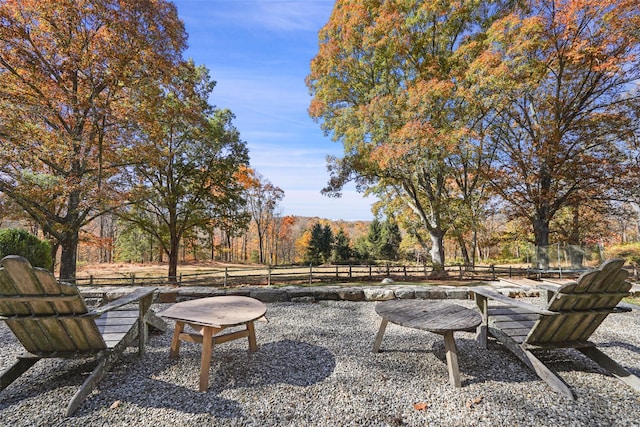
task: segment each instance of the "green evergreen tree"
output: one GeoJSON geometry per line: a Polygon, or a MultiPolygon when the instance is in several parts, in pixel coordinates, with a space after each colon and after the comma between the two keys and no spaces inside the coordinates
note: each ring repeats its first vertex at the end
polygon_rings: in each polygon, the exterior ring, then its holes
{"type": "Polygon", "coordinates": [[[367,245],[369,254],[371,258],[376,259],[380,259],[381,255],[382,241],[382,225],[378,219],[374,218],[372,222],[370,223],[366,240],[367,245]]]}
{"type": "Polygon", "coordinates": [[[328,224],[323,227],[322,232],[321,247],[321,251],[323,262],[326,263],[330,262],[331,258],[332,248],[333,250],[334,239],[333,232],[328,224]]]}
{"type": "Polygon", "coordinates": [[[368,241],[367,236],[361,236],[355,240],[353,251],[353,254],[356,259],[360,261],[367,261],[371,259],[370,246],[368,241]]]}
{"type": "Polygon", "coordinates": [[[399,257],[399,250],[402,239],[399,227],[394,220],[387,219],[382,225],[381,229],[379,247],[379,259],[390,260],[396,261],[399,257]]]}
{"type": "Polygon", "coordinates": [[[307,262],[314,264],[320,264],[322,260],[322,250],[323,228],[319,223],[315,223],[311,230],[311,236],[307,250],[307,262]]]}
{"type": "Polygon", "coordinates": [[[119,221],[119,225],[121,230],[116,239],[115,244],[116,249],[115,256],[116,261],[127,262],[144,263],[146,260],[151,261],[153,258],[153,237],[145,232],[143,229],[132,223],[127,223],[123,221],[119,221]]]}
{"type": "Polygon", "coordinates": [[[329,225],[322,226],[319,222],[313,225],[311,232],[311,236],[308,248],[307,249],[307,262],[317,264],[330,262],[333,246],[334,238],[333,233],[329,225]]]}
{"type": "Polygon", "coordinates": [[[334,262],[338,262],[345,261],[349,260],[351,256],[351,250],[349,238],[341,227],[335,236],[333,250],[333,258],[334,262]]]}

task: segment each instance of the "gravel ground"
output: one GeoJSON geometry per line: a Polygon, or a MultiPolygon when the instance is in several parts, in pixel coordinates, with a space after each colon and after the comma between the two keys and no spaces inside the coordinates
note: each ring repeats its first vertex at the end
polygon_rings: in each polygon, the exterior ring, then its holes
{"type": "MultiPolygon", "coordinates": [[[[323,302],[313,304],[291,303],[267,304],[268,323],[256,323],[259,351],[249,355],[245,339],[221,344],[214,348],[209,391],[198,393],[200,346],[183,342],[180,360],[168,359],[172,325],[167,333],[151,335],[146,354],[138,359],[133,348],[126,353],[72,417],[63,417],[66,404],[93,366],[93,361],[42,360],[0,394],[0,425],[17,426],[338,426],[640,426],[640,393],[604,373],[595,364],[574,350],[550,352],[542,359],[564,378],[576,393],[579,400],[572,402],[554,393],[500,344],[491,339],[487,350],[479,349],[472,333],[456,332],[463,388],[455,389],[448,384],[443,338],[439,335],[389,324],[382,345],[383,353],[372,354],[371,349],[380,320],[374,310],[375,302],[323,302]]],[[[593,337],[603,350],[635,374],[640,376],[640,311],[629,314],[610,315],[593,337]]],[[[6,369],[22,349],[3,322],[0,328],[0,369],[6,369]]],[[[454,301],[471,308],[472,301],[454,301]]],[[[163,310],[166,305],[155,305],[154,310],[163,310]]]]}

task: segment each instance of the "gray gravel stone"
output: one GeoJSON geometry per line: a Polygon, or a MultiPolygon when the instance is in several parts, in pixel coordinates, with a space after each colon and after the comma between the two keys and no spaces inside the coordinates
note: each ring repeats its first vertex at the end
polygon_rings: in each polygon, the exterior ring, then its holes
{"type": "MultiPolygon", "coordinates": [[[[0,425],[9,426],[403,426],[638,426],[640,422],[640,394],[610,376],[575,350],[553,351],[543,357],[544,362],[562,376],[577,394],[578,401],[572,402],[554,393],[500,344],[491,339],[487,351],[477,347],[472,333],[456,333],[463,387],[455,390],[448,383],[444,344],[440,335],[389,324],[379,354],[370,352],[380,321],[374,310],[376,302],[322,301],[308,304],[287,302],[267,304],[268,323],[256,323],[259,352],[248,354],[246,339],[220,344],[214,348],[210,374],[210,389],[204,393],[198,392],[200,345],[183,343],[179,360],[168,359],[173,324],[165,334],[152,334],[144,357],[138,358],[134,348],[128,350],[74,415],[66,419],[63,415],[66,404],[93,366],[90,360],[42,360],[0,394],[0,425]],[[413,404],[424,404],[424,410],[416,410],[413,404]]],[[[640,311],[610,315],[592,338],[601,349],[636,374],[640,375],[640,311]]],[[[23,350],[3,322],[0,326],[0,369],[5,370],[23,350]]],[[[454,302],[471,308],[474,302],[466,300],[454,302]]],[[[157,304],[153,309],[160,310],[169,305],[157,304]]]]}

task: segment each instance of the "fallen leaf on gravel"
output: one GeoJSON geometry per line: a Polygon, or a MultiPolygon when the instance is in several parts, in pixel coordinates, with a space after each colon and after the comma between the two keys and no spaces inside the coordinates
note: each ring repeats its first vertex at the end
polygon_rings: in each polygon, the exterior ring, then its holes
{"type": "Polygon", "coordinates": [[[483,396],[478,396],[480,397],[477,397],[468,401],[466,405],[468,409],[469,408],[470,409],[482,402],[483,398],[483,396]]]}
{"type": "Polygon", "coordinates": [[[110,407],[110,409],[115,409],[120,406],[121,401],[119,400],[115,400],[117,401],[114,401],[110,407]]]}
{"type": "Polygon", "coordinates": [[[425,402],[418,402],[413,404],[414,409],[419,410],[426,410],[429,406],[429,404],[425,402]]]}

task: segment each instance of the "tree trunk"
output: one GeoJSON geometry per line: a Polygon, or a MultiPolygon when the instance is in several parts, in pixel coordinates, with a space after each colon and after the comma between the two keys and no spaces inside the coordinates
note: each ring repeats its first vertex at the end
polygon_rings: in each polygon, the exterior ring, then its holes
{"type": "Polygon", "coordinates": [[[176,247],[176,250],[172,250],[168,255],[169,259],[168,278],[169,283],[177,283],[177,272],[178,256],[178,252],[176,247]]]}
{"type": "MultiPolygon", "coordinates": [[[[215,257],[215,252],[214,248],[215,244],[214,245],[215,236],[215,232],[213,229],[209,231],[210,243],[210,261],[214,261],[215,257]]],[[[222,238],[222,229],[221,231],[221,240],[222,238]]]]}
{"type": "Polygon", "coordinates": [[[465,266],[469,266],[472,265],[471,260],[469,256],[469,251],[467,250],[466,243],[463,236],[460,234],[456,234],[456,236],[461,252],[463,260],[465,266]]]}
{"type": "Polygon", "coordinates": [[[51,245],[51,250],[50,252],[52,260],[52,265],[51,269],[53,273],[56,269],[57,255],[60,245],[58,241],[52,239],[48,239],[51,245]]]}
{"type": "Polygon", "coordinates": [[[77,247],[79,238],[78,231],[68,231],[65,235],[60,245],[62,249],[60,265],[60,280],[65,281],[74,282],[76,275],[77,247]]]}
{"type": "Polygon", "coordinates": [[[67,203],[67,214],[62,223],[65,227],[65,231],[61,233],[60,245],[62,249],[60,265],[60,280],[69,281],[74,282],[76,277],[77,259],[77,254],[79,238],[79,231],[82,225],[78,211],[78,207],[80,204],[80,197],[79,192],[75,191],[70,193],[67,203]]]}
{"type": "Polygon", "coordinates": [[[264,265],[265,261],[264,240],[263,232],[259,227],[257,230],[258,235],[259,251],[259,263],[264,265]]]}
{"type": "Polygon", "coordinates": [[[580,234],[580,224],[579,207],[577,204],[572,206],[572,221],[567,250],[571,264],[571,268],[576,269],[582,268],[584,257],[584,252],[581,246],[582,242],[580,234]]]}
{"type": "Polygon", "coordinates": [[[443,272],[444,270],[445,255],[444,252],[444,232],[440,230],[430,230],[429,234],[431,239],[432,245],[430,252],[430,256],[431,255],[434,273],[437,272],[443,272]]]}
{"type": "Polygon", "coordinates": [[[179,253],[179,247],[180,237],[173,234],[170,238],[170,249],[168,254],[169,260],[168,277],[168,281],[172,283],[177,283],[177,268],[179,253]]]}
{"type": "Polygon", "coordinates": [[[551,219],[551,207],[548,198],[550,192],[552,180],[551,168],[547,165],[546,158],[540,167],[539,177],[540,197],[536,202],[535,215],[533,219],[534,239],[535,247],[537,254],[538,268],[542,270],[549,269],[550,260],[549,259],[549,226],[551,219]]]}
{"type": "Polygon", "coordinates": [[[477,237],[477,231],[474,229],[472,233],[472,241],[470,250],[471,254],[471,266],[475,266],[476,257],[477,237]]]}
{"type": "Polygon", "coordinates": [[[549,219],[541,215],[539,215],[534,219],[533,224],[535,239],[534,241],[536,249],[537,259],[537,268],[544,270],[549,269],[549,255],[548,251],[549,241],[549,219]]]}

